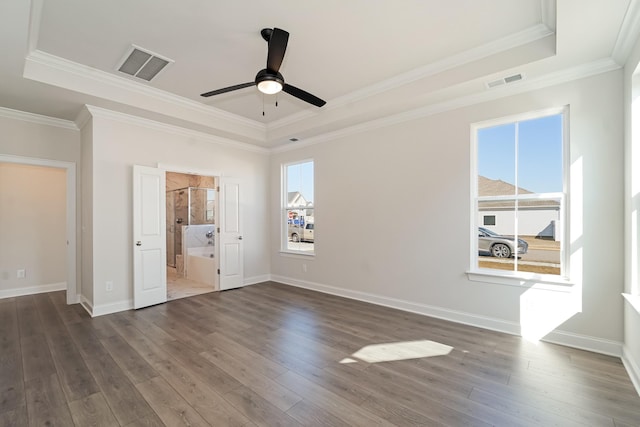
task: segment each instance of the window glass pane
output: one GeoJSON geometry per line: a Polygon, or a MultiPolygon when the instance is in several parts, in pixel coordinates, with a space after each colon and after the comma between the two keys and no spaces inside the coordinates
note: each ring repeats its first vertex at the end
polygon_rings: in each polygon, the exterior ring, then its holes
{"type": "Polygon", "coordinates": [[[512,123],[505,125],[497,126],[478,130],[477,136],[478,188],[478,196],[499,196],[515,194],[515,157],[516,153],[515,134],[516,125],[512,123]]]}
{"type": "Polygon", "coordinates": [[[478,213],[479,219],[478,224],[482,224],[483,218],[492,217],[494,224],[478,227],[478,267],[505,270],[515,271],[516,267],[513,256],[516,250],[517,245],[514,245],[514,239],[516,219],[515,200],[480,201],[478,203],[478,213]]]}
{"type": "Polygon", "coordinates": [[[563,132],[563,113],[524,121],[515,121],[510,124],[480,129],[476,133],[478,182],[475,219],[478,228],[477,249],[476,268],[556,275],[562,274],[563,206],[564,194],[563,147],[565,143],[563,132]]]}
{"type": "Polygon", "coordinates": [[[518,137],[518,187],[535,193],[563,192],[562,166],[563,162],[562,143],[562,115],[555,115],[519,122],[518,137]]]}
{"type": "Polygon", "coordinates": [[[286,215],[285,219],[287,232],[285,248],[288,250],[310,253],[314,252],[315,233],[314,226],[314,166],[313,162],[306,162],[286,166],[286,201],[285,211],[286,215]]]}

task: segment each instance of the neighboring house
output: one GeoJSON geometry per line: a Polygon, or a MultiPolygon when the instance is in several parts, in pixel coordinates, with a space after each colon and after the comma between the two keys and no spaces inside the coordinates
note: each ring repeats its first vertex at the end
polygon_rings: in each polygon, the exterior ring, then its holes
{"type": "Polygon", "coordinates": [[[293,217],[289,218],[294,222],[298,222],[295,220],[300,217],[313,217],[313,202],[308,202],[300,192],[297,191],[293,192],[288,192],[288,200],[287,207],[297,209],[291,212],[293,217]]]}
{"type": "MultiPolygon", "coordinates": [[[[555,200],[525,200],[518,203],[518,235],[555,239],[559,238],[560,203],[555,200]]],[[[479,206],[478,225],[488,228],[500,234],[509,235],[514,234],[515,226],[515,217],[514,213],[515,203],[511,201],[486,201],[479,206]]],[[[516,194],[516,186],[501,180],[495,180],[482,176],[478,176],[478,196],[503,196],[516,194]]],[[[518,188],[518,194],[533,194],[533,192],[522,188],[518,188]]]]}

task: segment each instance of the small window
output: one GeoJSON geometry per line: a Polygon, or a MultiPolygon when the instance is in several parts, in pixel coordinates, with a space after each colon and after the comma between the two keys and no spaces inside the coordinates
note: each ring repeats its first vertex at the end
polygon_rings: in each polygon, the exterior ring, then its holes
{"type": "Polygon", "coordinates": [[[313,255],[315,251],[314,208],[314,161],[305,161],[303,162],[283,165],[282,223],[283,227],[282,240],[282,251],[313,255]]]}
{"type": "Polygon", "coordinates": [[[566,183],[565,151],[568,143],[565,139],[566,114],[564,109],[538,114],[531,114],[506,120],[472,126],[475,156],[475,182],[472,220],[473,228],[471,266],[473,271],[492,270],[492,274],[522,275],[520,273],[566,277],[567,265],[564,248],[566,240],[566,215],[565,211],[566,183]]]}

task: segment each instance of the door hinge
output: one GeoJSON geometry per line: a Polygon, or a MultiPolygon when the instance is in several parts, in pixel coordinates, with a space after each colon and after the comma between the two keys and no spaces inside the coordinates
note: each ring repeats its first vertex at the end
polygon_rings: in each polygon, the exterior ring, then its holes
{"type": "Polygon", "coordinates": [[[220,186],[217,186],[216,189],[217,192],[220,192],[220,186]]]}
{"type": "Polygon", "coordinates": [[[219,235],[220,231],[220,227],[217,228],[217,232],[219,235]]]}
{"type": "Polygon", "coordinates": [[[217,269],[217,274],[220,275],[220,269],[217,269]]]}

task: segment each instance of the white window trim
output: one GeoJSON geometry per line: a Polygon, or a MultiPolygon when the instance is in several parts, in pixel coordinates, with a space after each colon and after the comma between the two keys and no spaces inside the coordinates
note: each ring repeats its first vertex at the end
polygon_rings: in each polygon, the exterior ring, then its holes
{"type": "MultiPolygon", "coordinates": [[[[553,289],[561,289],[575,285],[570,281],[569,250],[568,246],[570,233],[569,214],[569,177],[570,169],[569,146],[569,105],[535,111],[479,122],[470,125],[471,145],[470,168],[471,172],[470,181],[470,198],[471,213],[469,235],[470,246],[469,263],[469,269],[466,273],[469,281],[475,281],[513,286],[530,287],[532,283],[546,285],[553,289]],[[478,154],[477,139],[478,130],[489,127],[497,126],[539,118],[562,114],[563,120],[563,163],[563,193],[537,193],[531,196],[518,195],[518,199],[553,197],[561,196],[561,275],[550,275],[483,268],[477,267],[478,253],[477,229],[479,225],[477,203],[481,198],[477,196],[478,180],[478,171],[477,158],[478,154]]],[[[505,198],[514,199],[512,195],[505,198]]]]}
{"type": "MultiPolygon", "coordinates": [[[[315,238],[314,241],[314,251],[310,253],[310,252],[299,251],[288,249],[287,245],[288,239],[288,228],[285,224],[285,215],[288,209],[287,205],[288,199],[288,190],[287,186],[288,182],[287,167],[304,163],[313,162],[313,178],[314,192],[315,194],[316,169],[315,160],[312,158],[305,159],[281,164],[281,197],[279,218],[280,226],[280,255],[286,257],[306,259],[315,257],[315,238]]],[[[316,207],[314,202],[314,217],[316,207]]],[[[314,237],[315,235],[315,228],[314,230],[314,237]]]]}

